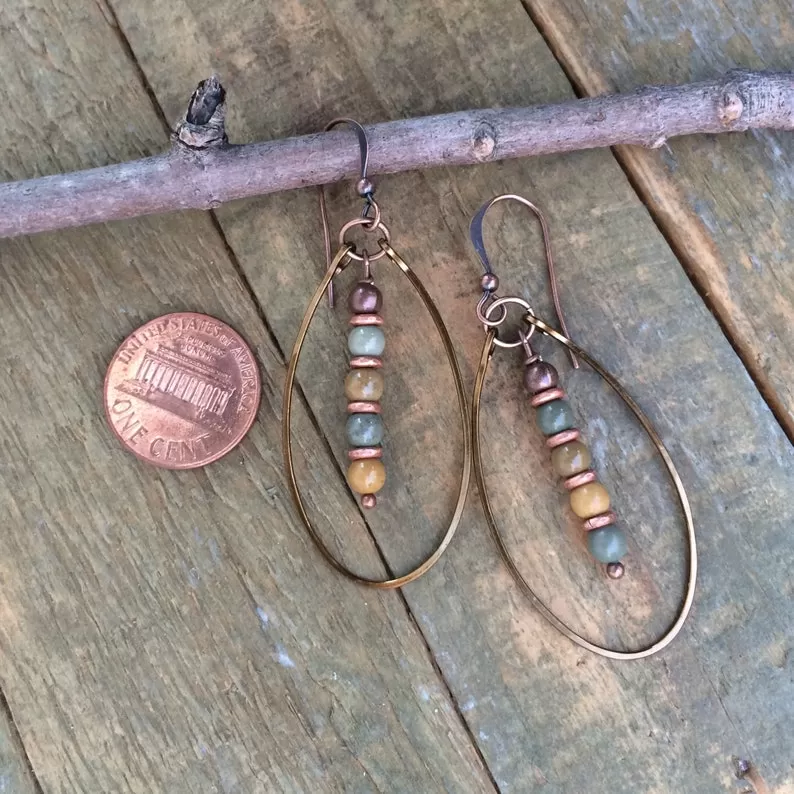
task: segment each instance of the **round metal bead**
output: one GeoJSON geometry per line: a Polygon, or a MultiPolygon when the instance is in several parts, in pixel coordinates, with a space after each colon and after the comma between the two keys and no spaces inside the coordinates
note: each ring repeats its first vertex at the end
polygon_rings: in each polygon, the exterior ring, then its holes
{"type": "Polygon", "coordinates": [[[361,178],[356,184],[356,190],[359,196],[364,197],[371,195],[374,191],[374,186],[372,182],[367,178],[361,178]]]}
{"type": "Polygon", "coordinates": [[[350,293],[348,300],[348,306],[350,311],[355,314],[377,314],[382,307],[382,295],[379,289],[375,285],[370,282],[364,281],[360,281],[353,288],[350,293]]]}
{"type": "Polygon", "coordinates": [[[524,376],[525,387],[533,394],[549,389],[557,387],[559,383],[559,376],[556,368],[544,361],[537,361],[527,366],[524,376]]]}
{"type": "Polygon", "coordinates": [[[361,502],[362,506],[366,509],[371,509],[375,507],[377,502],[377,497],[373,494],[366,494],[362,496],[361,502]]]}
{"type": "Polygon", "coordinates": [[[481,287],[484,292],[493,293],[499,288],[499,279],[494,273],[485,273],[481,279],[481,287]]]}
{"type": "Polygon", "coordinates": [[[622,578],[625,572],[625,567],[623,563],[618,561],[607,564],[606,569],[607,576],[612,579],[615,580],[622,578]]]}

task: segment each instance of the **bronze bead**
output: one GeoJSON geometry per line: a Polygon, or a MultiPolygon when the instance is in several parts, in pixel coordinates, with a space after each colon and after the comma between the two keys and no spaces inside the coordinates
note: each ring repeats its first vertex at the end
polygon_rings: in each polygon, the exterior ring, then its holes
{"type": "Polygon", "coordinates": [[[377,314],[380,310],[382,306],[382,295],[379,289],[372,283],[365,281],[360,281],[353,288],[350,293],[348,300],[348,306],[351,312],[355,314],[377,314]]]}
{"type": "Polygon", "coordinates": [[[362,506],[366,509],[371,509],[376,506],[377,500],[375,494],[366,494],[362,496],[361,502],[362,506]]]}
{"type": "Polygon", "coordinates": [[[558,372],[555,367],[543,361],[537,361],[526,367],[524,378],[524,382],[527,389],[533,394],[549,389],[557,387],[559,382],[558,372]]]}
{"type": "Polygon", "coordinates": [[[625,567],[622,562],[612,562],[607,564],[606,569],[607,574],[609,578],[616,580],[622,578],[625,572],[625,567]]]}

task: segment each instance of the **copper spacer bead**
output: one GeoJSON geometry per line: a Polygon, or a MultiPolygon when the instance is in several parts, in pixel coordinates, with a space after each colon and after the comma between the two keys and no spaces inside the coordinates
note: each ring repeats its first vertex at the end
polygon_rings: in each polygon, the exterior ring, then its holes
{"type": "Polygon", "coordinates": [[[625,565],[619,561],[616,562],[607,563],[606,570],[607,575],[610,579],[617,580],[623,577],[625,572],[625,565]]]}
{"type": "Polygon", "coordinates": [[[592,470],[586,470],[570,477],[564,480],[564,486],[566,490],[571,491],[578,487],[597,481],[597,474],[592,470]]]}
{"type": "Polygon", "coordinates": [[[607,512],[590,518],[583,522],[583,528],[587,531],[598,529],[615,523],[617,519],[616,513],[611,510],[607,512]]]}
{"type": "Polygon", "coordinates": [[[348,452],[348,458],[351,460],[377,459],[382,458],[383,452],[382,447],[362,447],[360,448],[351,448],[348,452]]]}
{"type": "Polygon", "coordinates": [[[566,430],[551,436],[547,438],[545,443],[548,448],[553,449],[559,446],[579,439],[581,434],[579,430],[575,428],[566,430]]]}
{"type": "Polygon", "coordinates": [[[543,391],[557,387],[559,383],[559,376],[555,367],[541,360],[537,360],[527,366],[524,375],[524,383],[527,390],[534,394],[543,391]]]}
{"type": "Polygon", "coordinates": [[[353,314],[348,323],[353,326],[360,326],[371,325],[380,326],[384,324],[384,320],[382,316],[378,314],[353,314]]]}
{"type": "Polygon", "coordinates": [[[371,509],[375,507],[377,502],[376,496],[373,494],[366,494],[362,496],[361,501],[362,506],[366,509],[371,509]]]}
{"type": "Polygon", "coordinates": [[[541,391],[533,395],[530,401],[532,407],[536,408],[549,402],[559,399],[565,399],[566,395],[565,391],[558,387],[557,387],[541,391]]]}
{"type": "Polygon", "coordinates": [[[358,356],[350,359],[350,366],[352,369],[361,368],[380,368],[383,366],[383,362],[380,357],[368,356],[358,356]]]}
{"type": "Polygon", "coordinates": [[[367,281],[360,281],[353,288],[350,293],[348,300],[348,306],[351,312],[355,314],[374,314],[379,312],[382,306],[382,295],[379,289],[373,284],[367,281]]]}
{"type": "Polygon", "coordinates": [[[380,403],[372,401],[353,401],[348,403],[347,408],[347,412],[350,414],[359,413],[380,414],[382,411],[380,403]]]}

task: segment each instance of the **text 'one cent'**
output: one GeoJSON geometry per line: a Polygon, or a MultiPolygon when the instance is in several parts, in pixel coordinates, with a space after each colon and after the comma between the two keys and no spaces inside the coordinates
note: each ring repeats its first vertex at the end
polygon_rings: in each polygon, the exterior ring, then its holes
{"type": "Polygon", "coordinates": [[[105,408],[110,427],[125,447],[143,460],[158,466],[174,469],[196,468],[217,460],[236,446],[251,427],[259,405],[261,387],[258,369],[251,350],[239,335],[225,323],[206,315],[185,312],[166,315],[143,325],[127,338],[113,356],[106,375],[104,392],[105,408]]]}

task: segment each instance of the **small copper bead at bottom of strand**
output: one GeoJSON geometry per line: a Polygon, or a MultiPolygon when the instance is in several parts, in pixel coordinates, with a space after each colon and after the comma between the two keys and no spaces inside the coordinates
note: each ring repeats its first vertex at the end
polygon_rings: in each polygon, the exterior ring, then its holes
{"type": "Polygon", "coordinates": [[[622,578],[625,572],[625,565],[619,561],[617,562],[612,562],[607,564],[606,569],[607,576],[611,579],[616,580],[622,578]]]}
{"type": "Polygon", "coordinates": [[[366,494],[362,496],[361,501],[362,506],[366,509],[371,509],[375,507],[377,503],[377,498],[375,494],[366,494]]]}

